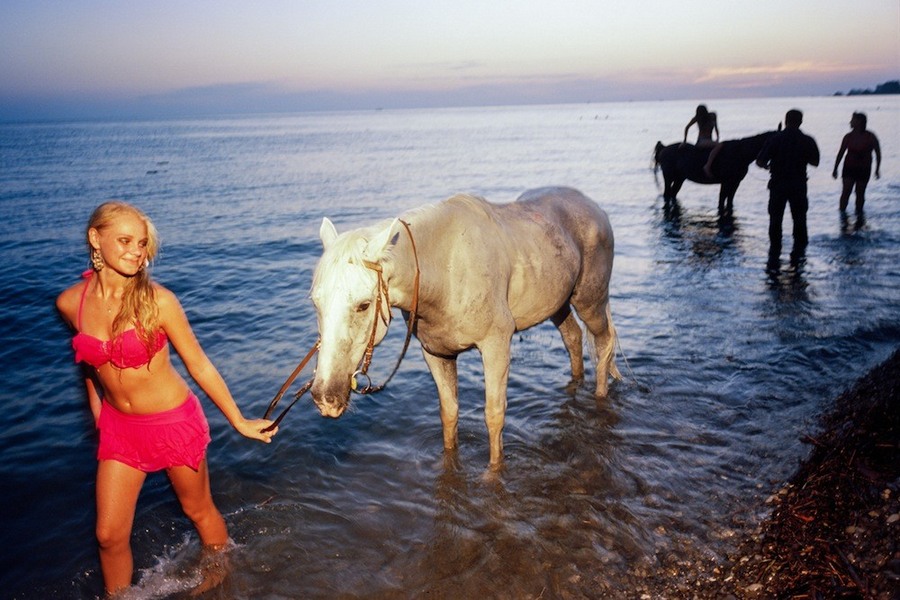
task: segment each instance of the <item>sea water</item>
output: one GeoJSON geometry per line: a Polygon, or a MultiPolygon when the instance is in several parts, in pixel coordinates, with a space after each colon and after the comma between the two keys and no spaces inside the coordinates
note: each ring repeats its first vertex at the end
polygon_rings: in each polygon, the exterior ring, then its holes
{"type": "MultiPolygon", "coordinates": [[[[210,598],[452,598],[627,597],[654,575],[674,577],[713,566],[767,510],[766,501],[810,450],[801,440],[832,400],[900,343],[900,97],[730,99],[713,103],[724,140],[774,129],[790,107],[805,111],[804,130],[818,140],[823,164],[810,171],[809,245],[804,262],[790,264],[790,215],[785,216],[785,256],[777,269],[767,271],[767,173],[753,166],[737,193],[733,221],[722,221],[716,213],[718,187],[685,183],[675,212],[664,208],[652,162],[653,145],[679,141],[696,102],[655,102],[239,116],[189,120],[1,124],[0,129],[0,363],[4,417],[0,432],[1,529],[0,588],[10,598],[94,598],[103,593],[92,523],[96,439],[67,330],[54,311],[54,298],[88,266],[83,230],[92,208],[111,197],[133,202],[153,217],[164,243],[153,276],[178,295],[203,347],[225,377],[245,416],[261,416],[276,390],[317,337],[315,315],[307,292],[320,247],[317,228],[326,215],[343,231],[466,191],[505,203],[529,188],[561,184],[581,189],[608,212],[617,237],[610,306],[621,339],[617,362],[624,375],[603,401],[594,399],[591,367],[586,384],[572,389],[567,357],[559,335],[549,323],[517,334],[513,342],[503,470],[498,478],[485,478],[489,447],[483,417],[483,371],[477,351],[459,359],[461,409],[458,461],[445,461],[435,388],[415,342],[390,386],[379,395],[354,398],[352,411],[337,420],[323,419],[306,400],[293,409],[271,446],[242,439],[206,397],[202,397],[214,437],[208,453],[213,492],[234,540],[227,580],[210,598]],[[840,217],[832,165],[852,112],[862,110],[883,145],[883,177],[870,183],[864,219],[840,217]]],[[[137,584],[129,598],[169,598],[197,584],[199,542],[162,473],[149,476],[138,503],[133,536],[137,584]]],[[[402,348],[403,328],[397,324],[375,354],[372,374],[386,376],[402,348]]]]}

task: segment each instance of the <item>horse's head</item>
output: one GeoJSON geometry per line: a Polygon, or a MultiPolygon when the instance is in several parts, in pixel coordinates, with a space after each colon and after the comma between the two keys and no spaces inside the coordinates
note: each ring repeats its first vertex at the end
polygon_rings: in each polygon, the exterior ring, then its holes
{"type": "Polygon", "coordinates": [[[385,283],[382,288],[381,268],[395,238],[390,236],[395,224],[383,223],[372,228],[352,230],[339,235],[331,221],[325,218],[320,229],[320,235],[324,250],[314,273],[311,295],[317,314],[320,345],[316,372],[311,390],[312,397],[322,415],[337,418],[348,408],[352,380],[367,350],[380,342],[386,334],[390,318],[390,306],[385,283]]]}
{"type": "Polygon", "coordinates": [[[733,151],[742,164],[747,166],[755,160],[766,143],[769,139],[781,130],[781,124],[779,124],[778,130],[768,131],[749,137],[742,138],[731,142],[726,142],[726,144],[733,144],[733,151]]]}

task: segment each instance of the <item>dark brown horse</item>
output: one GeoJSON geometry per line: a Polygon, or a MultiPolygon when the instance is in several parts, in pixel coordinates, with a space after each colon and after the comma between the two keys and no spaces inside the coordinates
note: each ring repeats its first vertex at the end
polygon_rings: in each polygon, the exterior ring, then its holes
{"type": "Polygon", "coordinates": [[[689,144],[673,144],[665,146],[659,141],[655,148],[655,169],[662,168],[664,183],[663,197],[666,203],[674,202],[681,187],[686,179],[701,184],[720,184],[719,205],[719,213],[732,212],[734,196],[750,165],[756,158],[767,139],[777,132],[771,131],[742,139],[725,141],[712,166],[712,178],[706,175],[703,169],[712,147],[699,147],[689,144]]]}

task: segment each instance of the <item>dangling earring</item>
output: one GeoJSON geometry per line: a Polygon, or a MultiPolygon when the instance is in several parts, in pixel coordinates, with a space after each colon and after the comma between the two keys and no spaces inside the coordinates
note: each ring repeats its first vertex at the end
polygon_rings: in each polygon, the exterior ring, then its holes
{"type": "Polygon", "coordinates": [[[95,271],[100,271],[104,268],[105,264],[102,255],[98,249],[92,249],[91,256],[91,262],[93,267],[95,271]]]}

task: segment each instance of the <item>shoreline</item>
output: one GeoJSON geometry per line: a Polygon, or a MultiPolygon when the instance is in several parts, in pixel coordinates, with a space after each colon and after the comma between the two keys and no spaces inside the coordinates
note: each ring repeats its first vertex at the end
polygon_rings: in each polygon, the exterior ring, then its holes
{"type": "Polygon", "coordinates": [[[735,550],[709,573],[682,574],[678,581],[661,581],[660,598],[745,600],[769,598],[798,599],[836,598],[886,600],[900,599],[900,348],[835,399],[819,421],[818,431],[801,438],[813,446],[812,452],[788,481],[766,501],[772,510],[752,531],[742,532],[735,550]]]}

